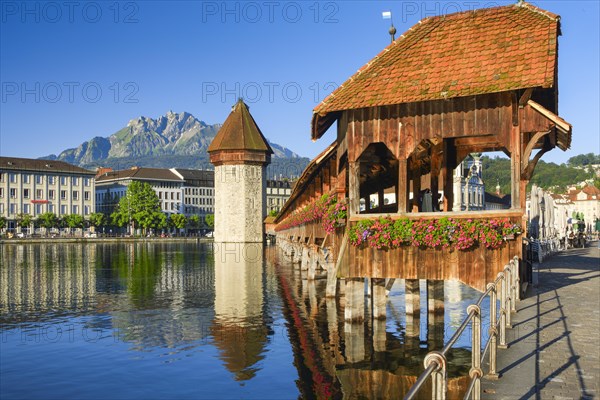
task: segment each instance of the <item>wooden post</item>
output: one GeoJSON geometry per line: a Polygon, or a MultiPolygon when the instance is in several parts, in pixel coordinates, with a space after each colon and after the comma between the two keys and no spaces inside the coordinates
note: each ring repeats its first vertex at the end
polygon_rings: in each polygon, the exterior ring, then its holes
{"type": "Polygon", "coordinates": [[[406,314],[416,315],[420,314],[420,288],[418,279],[405,279],[405,306],[406,314]]]}
{"type": "Polygon", "coordinates": [[[521,138],[520,125],[512,126],[511,133],[511,209],[521,208],[521,196],[525,194],[521,192],[521,138]]]}
{"type": "Polygon", "coordinates": [[[373,305],[373,318],[377,320],[386,320],[386,299],[385,278],[371,278],[372,288],[371,296],[371,300],[373,305]]]}
{"type": "Polygon", "coordinates": [[[454,199],[454,195],[461,195],[454,193],[454,170],[456,167],[456,150],[450,138],[443,141],[443,158],[442,169],[443,183],[444,201],[443,206],[445,212],[452,211],[454,199]]]}
{"type": "Polygon", "coordinates": [[[348,212],[350,216],[357,215],[360,213],[360,183],[359,178],[360,162],[351,162],[349,168],[349,186],[348,190],[349,194],[349,199],[348,212]]]}
{"type": "Polygon", "coordinates": [[[364,323],[357,323],[345,322],[344,326],[345,346],[345,353],[347,362],[352,363],[363,361],[365,357],[364,334],[364,323]]]}
{"type": "Polygon", "coordinates": [[[346,296],[345,315],[345,320],[348,322],[360,322],[364,321],[365,294],[364,291],[364,278],[347,278],[346,283],[345,298],[346,296]]]}
{"type": "Polygon", "coordinates": [[[398,184],[396,188],[397,194],[398,213],[403,213],[407,212],[408,208],[408,178],[407,159],[398,159],[398,184]]]}
{"type": "Polygon", "coordinates": [[[444,280],[427,280],[427,289],[428,311],[430,313],[444,313],[444,280]]]}

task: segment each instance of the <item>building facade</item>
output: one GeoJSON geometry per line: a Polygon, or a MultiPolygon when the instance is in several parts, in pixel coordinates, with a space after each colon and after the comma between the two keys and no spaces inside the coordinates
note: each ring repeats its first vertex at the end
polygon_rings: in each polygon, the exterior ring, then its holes
{"type": "Polygon", "coordinates": [[[120,199],[125,196],[128,187],[131,182],[136,181],[148,183],[156,193],[160,201],[161,210],[167,215],[181,213],[182,211],[182,193],[183,181],[178,175],[167,169],[133,167],[129,170],[107,171],[96,177],[96,197],[97,211],[109,215],[113,213],[120,199]]]}
{"type": "Polygon", "coordinates": [[[293,184],[288,180],[267,180],[266,189],[267,213],[275,212],[279,212],[282,207],[290,196],[292,191],[293,184]]]}
{"type": "Polygon", "coordinates": [[[471,153],[460,164],[454,171],[454,199],[453,210],[470,211],[485,210],[485,185],[483,180],[481,154],[477,153],[471,153]]]}
{"type": "Polygon", "coordinates": [[[8,231],[21,230],[17,225],[18,214],[27,214],[35,218],[44,213],[50,212],[60,217],[70,214],[78,214],[87,219],[95,209],[95,185],[94,172],[58,160],[46,160],[6,157],[0,157],[0,215],[6,218],[8,231]]]}
{"type": "Polygon", "coordinates": [[[214,171],[210,170],[198,170],[175,168],[169,170],[181,178],[183,182],[182,189],[182,195],[183,203],[182,208],[182,213],[188,217],[192,215],[199,215],[203,217],[208,214],[214,214],[214,171]]]}

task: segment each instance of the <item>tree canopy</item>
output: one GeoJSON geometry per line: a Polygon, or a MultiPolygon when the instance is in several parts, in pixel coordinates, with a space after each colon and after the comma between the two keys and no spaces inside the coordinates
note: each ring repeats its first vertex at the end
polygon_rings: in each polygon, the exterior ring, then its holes
{"type": "Polygon", "coordinates": [[[205,222],[208,227],[213,228],[214,226],[214,215],[212,214],[207,214],[205,217],[205,222]]]}
{"type": "Polygon", "coordinates": [[[47,212],[38,216],[37,220],[37,224],[42,227],[48,229],[52,228],[60,226],[59,225],[59,220],[57,216],[53,213],[51,212],[47,212]]]}
{"type": "Polygon", "coordinates": [[[120,200],[116,210],[111,216],[113,222],[118,226],[123,226],[131,222],[133,229],[140,227],[145,229],[150,228],[161,228],[166,226],[166,216],[161,210],[160,205],[160,201],[150,184],[143,182],[133,181],[128,187],[125,195],[120,200]]]}

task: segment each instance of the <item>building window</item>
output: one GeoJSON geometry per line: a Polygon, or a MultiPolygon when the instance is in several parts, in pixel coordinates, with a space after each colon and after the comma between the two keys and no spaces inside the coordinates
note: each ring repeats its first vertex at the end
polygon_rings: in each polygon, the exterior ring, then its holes
{"type": "Polygon", "coordinates": [[[60,210],[60,214],[63,215],[67,214],[67,206],[65,205],[61,205],[60,210]]]}
{"type": "Polygon", "coordinates": [[[90,178],[85,178],[84,180],[84,184],[87,188],[88,187],[90,186],[90,182],[91,182],[90,178]]]}
{"type": "Polygon", "coordinates": [[[55,197],[55,190],[52,189],[48,191],[48,199],[53,200],[55,197]]]}
{"type": "Polygon", "coordinates": [[[79,192],[77,191],[72,191],[72,199],[74,200],[78,200],[79,196],[78,197],[79,192]]]}
{"type": "Polygon", "coordinates": [[[67,196],[67,191],[65,190],[61,190],[61,200],[66,200],[67,196]]]}
{"type": "Polygon", "coordinates": [[[23,207],[23,213],[28,214],[30,213],[30,205],[28,204],[24,204],[23,207]]]}
{"type": "Polygon", "coordinates": [[[0,214],[3,214],[4,212],[4,204],[0,203],[0,214]]]}
{"type": "Polygon", "coordinates": [[[73,205],[72,208],[72,214],[78,214],[79,210],[78,212],[78,205],[73,205]]]}
{"type": "Polygon", "coordinates": [[[53,213],[54,211],[54,205],[52,204],[48,204],[48,212],[49,212],[53,213]]]}
{"type": "Polygon", "coordinates": [[[16,198],[16,188],[11,188],[10,191],[10,198],[16,198]]]}
{"type": "Polygon", "coordinates": [[[37,189],[36,192],[36,199],[42,199],[43,195],[43,190],[41,189],[37,189]]]}
{"type": "Polygon", "coordinates": [[[90,207],[88,206],[84,206],[84,215],[89,215],[90,213],[90,207]]]}
{"type": "Polygon", "coordinates": [[[3,173],[0,172],[0,182],[4,182],[5,179],[5,175],[7,174],[3,173]]]}
{"type": "Polygon", "coordinates": [[[36,184],[42,184],[43,182],[43,180],[42,175],[38,175],[40,174],[36,175],[36,184]]]}
{"type": "Polygon", "coordinates": [[[23,189],[23,197],[27,199],[30,197],[30,189],[23,189]]]}
{"type": "Polygon", "coordinates": [[[23,183],[27,183],[26,184],[30,183],[30,175],[28,174],[23,174],[22,177],[23,183]]]}
{"type": "Polygon", "coordinates": [[[0,198],[3,198],[4,196],[4,188],[0,188],[0,198]]]}
{"type": "Polygon", "coordinates": [[[60,179],[60,184],[62,185],[66,185],[67,183],[67,177],[65,176],[61,176],[60,179]]]}
{"type": "Polygon", "coordinates": [[[89,201],[90,199],[90,193],[89,191],[85,191],[84,194],[84,199],[85,201],[89,201]]]}
{"type": "Polygon", "coordinates": [[[53,176],[48,176],[48,184],[54,185],[55,183],[55,177],[53,176]]]}
{"type": "Polygon", "coordinates": [[[11,203],[9,206],[9,213],[12,214],[16,214],[16,205],[15,203],[11,203]]]}
{"type": "Polygon", "coordinates": [[[36,215],[42,214],[43,210],[42,212],[42,204],[36,204],[36,215]]]}
{"type": "Polygon", "coordinates": [[[10,183],[16,183],[16,174],[14,173],[10,173],[9,175],[9,179],[10,183]]]}
{"type": "Polygon", "coordinates": [[[72,185],[76,186],[77,184],[78,186],[78,177],[72,177],[72,185]]]}

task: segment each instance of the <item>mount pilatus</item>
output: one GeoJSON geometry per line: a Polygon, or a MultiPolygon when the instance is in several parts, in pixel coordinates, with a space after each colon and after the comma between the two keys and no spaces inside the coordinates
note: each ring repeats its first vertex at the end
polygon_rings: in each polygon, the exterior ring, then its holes
{"type": "MultiPolygon", "coordinates": [[[[42,158],[49,159],[56,159],[84,167],[89,168],[100,166],[107,166],[115,168],[124,168],[134,165],[140,166],[168,168],[172,167],[191,168],[205,168],[208,158],[206,150],[222,124],[209,125],[186,112],[176,113],[169,111],[166,115],[155,119],[143,116],[128,122],[127,126],[108,137],[96,137],[74,148],[65,150],[58,155],[52,155],[42,158]]],[[[274,151],[273,157],[296,161],[305,160],[295,153],[284,147],[269,141],[274,151]]]]}

